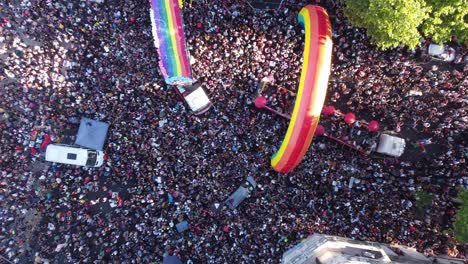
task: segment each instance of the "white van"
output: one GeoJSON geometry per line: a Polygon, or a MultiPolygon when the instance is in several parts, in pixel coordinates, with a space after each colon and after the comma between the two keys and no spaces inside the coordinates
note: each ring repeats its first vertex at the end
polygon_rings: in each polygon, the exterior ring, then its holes
{"type": "Polygon", "coordinates": [[[399,157],[404,153],[406,144],[404,139],[399,137],[388,134],[382,133],[380,137],[379,143],[377,147],[376,152],[383,154],[389,155],[395,157],[399,157]]]}
{"type": "Polygon", "coordinates": [[[68,145],[56,144],[51,144],[47,146],[46,153],[45,157],[46,161],[53,162],[75,165],[81,166],[98,167],[104,164],[104,152],[99,150],[95,150],[82,148],[68,145]]]}
{"type": "Polygon", "coordinates": [[[442,46],[435,44],[431,43],[428,48],[428,53],[432,58],[436,60],[440,60],[448,62],[451,62],[455,60],[457,54],[456,53],[455,49],[452,48],[447,45],[442,45],[442,46]]]}
{"type": "Polygon", "coordinates": [[[211,108],[212,104],[210,100],[199,82],[196,82],[190,85],[183,85],[185,86],[179,85],[175,86],[175,90],[180,96],[184,98],[189,107],[194,113],[195,115],[199,115],[204,113],[211,108]]]}

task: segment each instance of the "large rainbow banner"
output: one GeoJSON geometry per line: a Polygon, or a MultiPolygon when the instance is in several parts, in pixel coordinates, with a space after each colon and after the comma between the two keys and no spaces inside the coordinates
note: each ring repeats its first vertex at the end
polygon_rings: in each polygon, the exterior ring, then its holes
{"type": "Polygon", "coordinates": [[[151,0],[151,9],[150,14],[152,25],[152,31],[154,38],[156,48],[157,47],[160,60],[159,65],[160,69],[167,84],[173,85],[178,84],[189,84],[193,82],[191,71],[185,40],[183,26],[183,22],[181,14],[181,8],[179,4],[179,0],[151,0]]]}
{"type": "Polygon", "coordinates": [[[271,157],[271,164],[274,170],[279,172],[286,173],[295,168],[301,161],[309,147],[318,124],[326,94],[331,65],[332,45],[331,26],[327,12],[322,7],[311,5],[306,5],[300,12],[298,16],[299,23],[304,27],[305,33],[305,43],[303,57],[303,63],[299,86],[295,104],[288,130],[279,150],[271,157]]]}

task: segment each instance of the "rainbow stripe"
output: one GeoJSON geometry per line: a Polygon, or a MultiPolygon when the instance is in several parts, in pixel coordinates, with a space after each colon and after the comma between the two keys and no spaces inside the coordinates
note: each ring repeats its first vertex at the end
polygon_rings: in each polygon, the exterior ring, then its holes
{"type": "Polygon", "coordinates": [[[292,116],[286,135],[278,152],[273,155],[271,159],[271,164],[274,170],[283,173],[291,172],[301,161],[310,145],[317,126],[325,98],[330,71],[331,63],[332,47],[331,26],[328,15],[325,9],[321,7],[312,5],[306,5],[300,12],[298,16],[299,23],[304,27],[305,33],[305,42],[303,58],[303,64],[298,92],[292,116]]]}
{"type": "Polygon", "coordinates": [[[185,40],[181,12],[178,0],[151,0],[151,11],[150,13],[152,24],[153,35],[155,40],[155,46],[157,47],[160,60],[159,64],[161,72],[167,84],[184,84],[193,82],[192,78],[191,71],[185,40]]]}

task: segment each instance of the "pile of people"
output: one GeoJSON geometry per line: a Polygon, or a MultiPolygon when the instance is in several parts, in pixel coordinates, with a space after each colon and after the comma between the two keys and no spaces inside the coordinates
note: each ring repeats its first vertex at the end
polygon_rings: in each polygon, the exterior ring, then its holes
{"type": "MultiPolygon", "coordinates": [[[[366,157],[321,138],[315,140],[303,161],[291,174],[279,174],[270,169],[269,158],[276,150],[287,128],[287,121],[257,109],[252,104],[260,79],[271,75],[278,85],[293,90],[298,86],[304,38],[296,17],[305,0],[290,1],[278,12],[256,12],[241,0],[211,1],[188,1],[184,8],[185,31],[190,54],[195,58],[192,74],[206,86],[215,107],[203,116],[193,116],[171,87],[166,86],[157,66],[158,60],[152,34],[148,0],[116,1],[9,0],[0,2],[1,33],[0,107],[8,111],[9,119],[1,122],[0,151],[0,254],[13,262],[94,263],[98,261],[125,263],[148,263],[161,261],[165,254],[196,263],[277,263],[287,249],[315,232],[366,240],[407,245],[427,254],[448,254],[458,257],[466,257],[466,249],[445,232],[454,220],[456,187],[468,187],[466,171],[467,145],[466,69],[421,62],[420,53],[401,48],[383,52],[370,45],[364,31],[350,26],[338,7],[333,8],[323,1],[330,14],[334,35],[333,61],[327,104],[379,121],[383,130],[397,130],[421,138],[431,138],[433,148],[416,159],[383,159],[366,157]],[[43,163],[43,152],[31,153],[31,131],[39,131],[57,142],[68,131],[74,130],[81,115],[111,123],[106,148],[106,162],[100,169],[43,163]],[[250,175],[258,182],[258,189],[235,210],[212,211],[212,204],[222,203],[250,175]],[[434,193],[433,203],[421,209],[415,206],[417,189],[434,193]],[[180,234],[174,226],[183,221],[189,222],[189,230],[180,234]]],[[[278,107],[287,108],[292,99],[280,90],[269,99],[278,107]]]]}

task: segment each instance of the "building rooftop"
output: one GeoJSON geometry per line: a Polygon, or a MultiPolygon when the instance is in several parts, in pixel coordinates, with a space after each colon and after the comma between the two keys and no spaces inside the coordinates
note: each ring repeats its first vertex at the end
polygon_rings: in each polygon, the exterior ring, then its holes
{"type": "Polygon", "coordinates": [[[371,264],[378,263],[399,263],[403,264],[426,263],[430,264],[433,261],[414,249],[402,246],[392,246],[374,242],[358,241],[342,237],[314,234],[283,254],[282,264],[342,264],[346,263],[348,264],[367,263],[371,264]]]}

